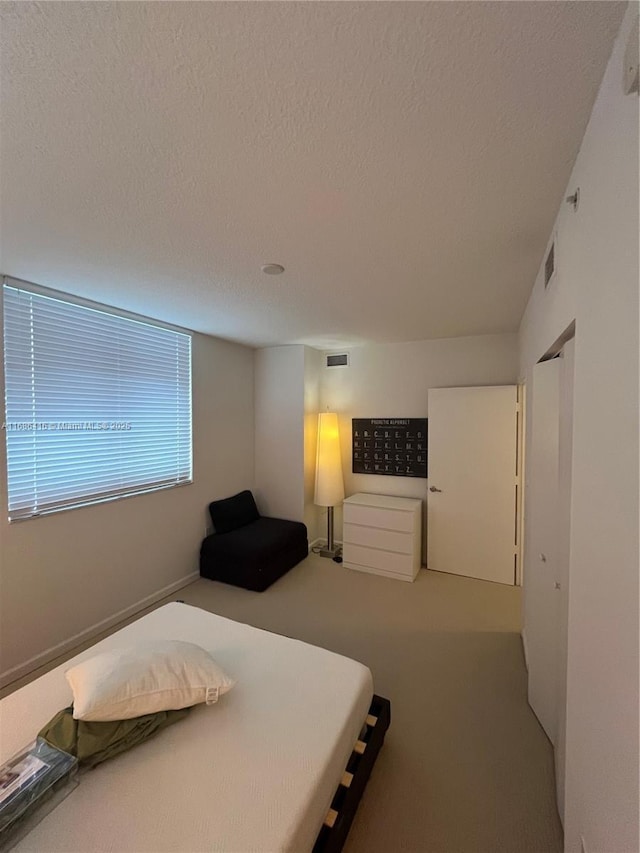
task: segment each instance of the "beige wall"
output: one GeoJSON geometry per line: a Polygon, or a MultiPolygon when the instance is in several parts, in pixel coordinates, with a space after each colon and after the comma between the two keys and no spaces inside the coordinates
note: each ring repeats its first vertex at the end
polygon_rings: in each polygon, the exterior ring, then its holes
{"type": "Polygon", "coordinates": [[[310,543],[316,538],[316,508],[313,502],[315,479],[315,466],[317,415],[319,408],[319,376],[321,353],[302,345],[289,345],[259,349],[254,352],[255,374],[255,491],[257,504],[263,514],[300,521],[307,525],[310,543]]]}
{"type": "Polygon", "coordinates": [[[314,504],[318,414],[320,410],[320,376],[322,360],[322,354],[318,351],[305,346],[304,351],[304,521],[307,527],[309,542],[313,542],[324,533],[318,531],[318,514],[321,509],[314,504]]]}
{"type": "MultiPolygon", "coordinates": [[[[435,387],[515,384],[518,373],[517,335],[504,334],[364,346],[351,349],[349,367],[321,368],[321,408],[339,412],[344,479],[346,495],[362,492],[416,497],[423,500],[423,527],[425,514],[428,480],[420,479],[354,474],[351,470],[351,418],[428,417],[428,388],[435,387]]],[[[336,538],[341,539],[342,521],[340,509],[336,513],[336,538]]],[[[426,553],[423,543],[423,559],[426,553]]]]}
{"type": "MultiPolygon", "coordinates": [[[[639,283],[638,96],[622,94],[623,53],[635,10],[630,6],[601,87],[565,196],[581,187],[578,212],[563,203],[556,224],[557,273],[546,292],[540,271],[520,331],[521,371],[527,382],[527,412],[533,412],[532,366],[575,319],[576,324],[567,670],[565,796],[565,851],[580,853],[583,835],[586,851],[638,851],[638,713],[639,703],[638,666],[639,574],[638,551],[638,298],[639,283]]],[[[528,489],[535,481],[536,471],[527,471],[528,489]]],[[[525,606],[528,565],[524,567],[525,606]]]]}
{"type": "Polygon", "coordinates": [[[304,381],[304,347],[299,345],[262,348],[254,351],[255,377],[254,391],[255,411],[255,496],[260,512],[264,515],[300,521],[304,521],[304,444],[303,421],[304,381]]]}
{"type": "Polygon", "coordinates": [[[201,335],[193,335],[193,431],[194,483],[181,487],[9,524],[6,509],[6,469],[4,440],[0,441],[2,474],[0,520],[0,675],[124,610],[163,589],[175,585],[198,570],[198,551],[207,524],[206,503],[253,485],[253,350],[201,335]]]}

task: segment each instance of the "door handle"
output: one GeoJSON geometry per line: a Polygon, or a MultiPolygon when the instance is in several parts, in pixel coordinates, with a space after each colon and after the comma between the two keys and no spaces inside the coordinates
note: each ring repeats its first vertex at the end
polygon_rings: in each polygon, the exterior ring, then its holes
{"type": "Polygon", "coordinates": [[[437,488],[434,486],[430,486],[429,490],[434,493],[436,492],[441,493],[442,491],[441,489],[437,488]]]}

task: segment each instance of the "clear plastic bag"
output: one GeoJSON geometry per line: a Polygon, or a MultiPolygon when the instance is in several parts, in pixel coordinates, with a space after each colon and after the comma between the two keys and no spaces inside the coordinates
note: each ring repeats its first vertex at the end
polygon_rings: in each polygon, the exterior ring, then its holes
{"type": "Polygon", "coordinates": [[[75,757],[53,747],[41,738],[39,738],[0,767],[0,851],[8,850],[23,837],[77,785],[78,762],[75,757]]]}

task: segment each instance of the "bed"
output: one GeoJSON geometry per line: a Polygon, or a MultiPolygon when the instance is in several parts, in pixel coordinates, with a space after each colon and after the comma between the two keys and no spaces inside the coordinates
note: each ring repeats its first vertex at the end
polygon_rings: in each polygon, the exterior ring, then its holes
{"type": "Polygon", "coordinates": [[[388,702],[383,706],[379,721],[370,711],[376,704],[370,671],[360,663],[308,644],[260,630],[176,601],[159,608],[9,696],[0,702],[0,764],[29,742],[48,719],[71,701],[64,671],[97,652],[161,638],[185,640],[206,648],[238,684],[214,706],[196,706],[188,717],[146,743],[83,775],[79,786],[13,849],[20,851],[119,851],[183,851],[223,851],[227,853],[339,850],[388,724],[388,702]],[[332,824],[342,824],[341,831],[331,831],[332,824]],[[367,759],[357,768],[358,756],[367,759]]]}

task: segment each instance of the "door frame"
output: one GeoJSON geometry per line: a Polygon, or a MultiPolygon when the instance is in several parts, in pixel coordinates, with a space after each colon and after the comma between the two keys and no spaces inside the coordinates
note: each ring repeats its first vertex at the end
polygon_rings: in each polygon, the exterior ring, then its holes
{"type": "Polygon", "coordinates": [[[526,471],[526,379],[520,379],[517,384],[517,410],[516,465],[516,506],[515,537],[516,555],[514,585],[523,587],[524,577],[524,547],[525,525],[525,493],[526,471]]]}

